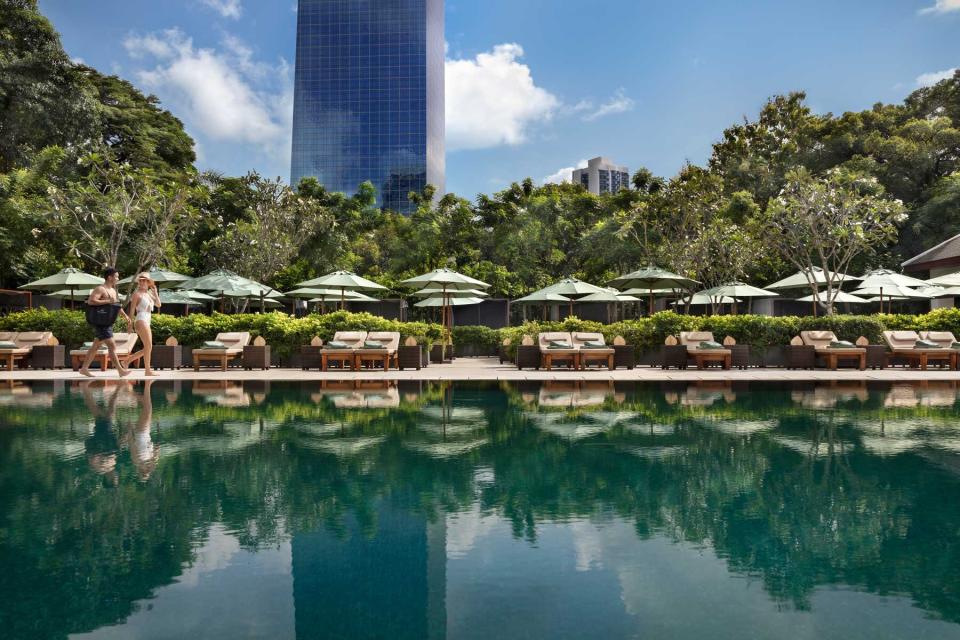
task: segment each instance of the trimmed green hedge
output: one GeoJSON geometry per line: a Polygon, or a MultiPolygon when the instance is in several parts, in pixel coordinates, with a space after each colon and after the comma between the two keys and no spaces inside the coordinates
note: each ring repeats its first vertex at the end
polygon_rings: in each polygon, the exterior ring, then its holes
{"type": "MultiPolygon", "coordinates": [[[[932,330],[951,331],[960,338],[960,309],[940,309],[918,316],[889,314],[866,316],[839,315],[820,317],[774,317],[751,315],[698,316],[680,315],[673,312],[658,313],[651,317],[605,325],[601,323],[570,318],[559,322],[531,322],[519,327],[512,327],[499,330],[498,343],[508,336],[514,345],[519,344],[524,334],[535,337],[542,331],[586,331],[602,333],[608,342],[619,335],[641,352],[658,349],[670,335],[676,336],[682,331],[712,331],[719,341],[728,335],[735,338],[738,343],[758,347],[783,346],[804,330],[833,330],[841,340],[855,341],[863,335],[874,344],[883,344],[882,334],[883,330],[932,330]]],[[[457,344],[464,344],[462,339],[471,334],[464,332],[457,344]]],[[[484,335],[484,344],[490,339],[484,335]]]]}
{"type": "MultiPolygon", "coordinates": [[[[324,315],[312,315],[298,319],[282,313],[225,315],[216,313],[212,315],[196,314],[180,317],[154,313],[152,325],[155,343],[161,343],[171,336],[175,336],[182,345],[194,347],[214,338],[218,333],[244,331],[250,332],[253,336],[263,336],[279,357],[287,357],[316,336],[326,341],[330,340],[336,331],[362,330],[367,331],[399,331],[402,340],[412,336],[422,343],[430,344],[440,341],[442,334],[441,325],[415,322],[403,323],[364,313],[337,312],[324,315]]],[[[92,329],[87,325],[82,312],[37,309],[0,317],[0,330],[15,331],[52,331],[63,345],[77,345],[94,338],[92,329]]],[[[124,322],[118,321],[114,330],[125,330],[124,322]]]]}

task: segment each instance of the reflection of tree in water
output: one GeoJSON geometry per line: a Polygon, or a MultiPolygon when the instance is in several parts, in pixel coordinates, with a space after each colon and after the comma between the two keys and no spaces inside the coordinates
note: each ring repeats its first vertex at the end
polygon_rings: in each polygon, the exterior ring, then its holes
{"type": "MultiPolygon", "coordinates": [[[[949,620],[960,621],[960,600],[950,588],[960,567],[958,505],[943,497],[955,493],[958,483],[916,455],[876,457],[859,445],[858,415],[881,410],[883,398],[874,393],[843,410],[843,402],[821,411],[804,406],[786,392],[723,394],[711,404],[675,402],[654,387],[634,391],[620,404],[566,410],[559,420],[601,422],[592,412],[606,416],[602,433],[582,440],[563,439],[532,424],[529,405],[494,390],[458,388],[451,397],[431,390],[409,396],[396,409],[336,409],[330,401],[277,385],[258,405],[224,407],[185,392],[172,404],[156,388],[153,412],[163,453],[150,480],[140,483],[128,455],[118,457],[119,487],[110,487],[90,471],[82,455],[71,455],[87,435],[89,421],[76,394],[59,395],[48,412],[37,414],[8,407],[0,408],[0,424],[31,424],[30,428],[0,430],[0,593],[18,595],[2,599],[0,614],[13,636],[61,636],[125,618],[135,602],[178,577],[214,523],[221,523],[248,549],[274,544],[294,533],[325,529],[346,537],[348,515],[372,538],[377,532],[377,502],[384,500],[432,520],[479,503],[482,510],[510,519],[516,536],[535,541],[539,522],[619,516],[633,521],[639,537],[663,536],[712,547],[737,572],[759,577],[776,600],[805,609],[815,587],[834,584],[854,585],[881,594],[908,593],[925,609],[949,620]],[[456,408],[482,409],[485,444],[446,458],[426,455],[408,444],[450,438],[475,439],[470,427],[437,431],[434,411],[428,426],[421,408],[444,397],[456,408]],[[376,444],[354,451],[317,447],[341,439],[369,439],[376,444]],[[477,484],[473,473],[480,467],[492,470],[492,480],[477,484]]],[[[135,407],[118,410],[117,428],[128,429],[135,423],[135,407]]],[[[952,409],[931,412],[929,407],[915,410],[927,417],[954,419],[952,409]]],[[[910,409],[897,408],[898,419],[909,419],[910,409]]]]}

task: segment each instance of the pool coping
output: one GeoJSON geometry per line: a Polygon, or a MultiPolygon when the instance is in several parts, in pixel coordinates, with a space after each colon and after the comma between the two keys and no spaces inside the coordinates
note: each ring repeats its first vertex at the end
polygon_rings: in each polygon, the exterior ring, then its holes
{"type": "MultiPolygon", "coordinates": [[[[433,365],[420,370],[362,371],[306,371],[290,368],[275,368],[264,370],[229,369],[225,371],[206,369],[196,372],[191,369],[172,371],[156,371],[158,380],[217,380],[294,382],[372,380],[398,381],[405,380],[444,381],[509,381],[635,382],[704,381],[727,382],[776,381],[886,381],[891,382],[960,381],[960,371],[938,370],[922,371],[906,368],[861,371],[852,369],[828,370],[791,370],[771,368],[756,368],[744,370],[664,370],[659,368],[641,367],[632,370],[620,369],[616,370],[564,371],[520,370],[508,363],[500,364],[498,358],[460,358],[449,364],[433,365]]],[[[16,370],[0,372],[0,381],[45,381],[90,379],[70,370],[16,370]]],[[[109,371],[105,373],[94,372],[97,379],[117,379],[116,374],[109,371]]],[[[142,371],[136,370],[127,380],[143,380],[142,371]]]]}

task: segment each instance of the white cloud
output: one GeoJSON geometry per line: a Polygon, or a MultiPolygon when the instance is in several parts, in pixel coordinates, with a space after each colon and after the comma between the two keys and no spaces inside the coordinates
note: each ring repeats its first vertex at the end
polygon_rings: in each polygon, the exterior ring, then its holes
{"type": "Polygon", "coordinates": [[[551,119],[560,104],[559,98],[535,84],[529,67],[519,61],[525,53],[519,44],[499,44],[492,51],[482,53],[471,59],[447,59],[446,64],[446,136],[448,149],[476,149],[507,145],[517,145],[526,141],[531,126],[551,119]]]}
{"type": "Polygon", "coordinates": [[[561,168],[553,174],[542,179],[542,184],[556,184],[571,183],[572,172],[577,169],[587,168],[588,163],[587,159],[582,159],[574,166],[561,168]]]}
{"type": "Polygon", "coordinates": [[[231,36],[225,36],[221,50],[195,47],[192,40],[177,28],[143,36],[129,36],[123,44],[134,59],[153,58],[156,64],[153,68],[138,71],[136,76],[140,84],[160,97],[168,107],[183,117],[188,129],[214,141],[256,144],[273,157],[281,157],[289,147],[293,89],[289,65],[282,59],[275,65],[255,61],[251,50],[241,41],[231,36]]]}
{"type": "Polygon", "coordinates": [[[202,4],[218,12],[221,16],[235,19],[239,19],[242,13],[241,0],[199,0],[202,4]]]}
{"type": "Polygon", "coordinates": [[[942,14],[960,10],[960,0],[936,0],[934,5],[920,10],[919,14],[928,14],[933,13],[942,14]]]}
{"type": "Polygon", "coordinates": [[[611,98],[594,110],[588,102],[582,102],[574,108],[583,111],[582,106],[586,106],[590,112],[582,118],[589,122],[608,116],[626,112],[632,110],[635,104],[634,100],[628,97],[623,88],[619,88],[611,98]]]}
{"type": "Polygon", "coordinates": [[[952,68],[939,71],[926,73],[919,75],[916,79],[916,84],[921,87],[926,87],[934,85],[941,81],[952,77],[957,70],[957,68],[952,68]]]}

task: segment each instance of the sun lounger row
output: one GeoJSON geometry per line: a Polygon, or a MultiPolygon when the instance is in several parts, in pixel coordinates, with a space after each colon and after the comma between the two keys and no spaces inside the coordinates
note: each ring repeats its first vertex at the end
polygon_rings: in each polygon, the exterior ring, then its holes
{"type": "Polygon", "coordinates": [[[606,344],[604,337],[601,333],[588,332],[545,332],[539,334],[538,340],[541,358],[540,366],[550,371],[556,363],[564,363],[570,368],[580,370],[586,370],[591,364],[605,366],[610,370],[614,369],[615,350],[606,344]]]}

